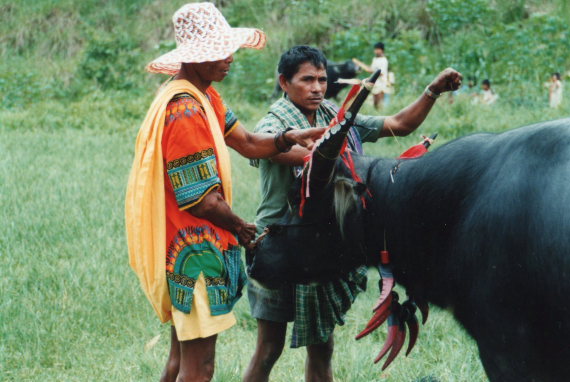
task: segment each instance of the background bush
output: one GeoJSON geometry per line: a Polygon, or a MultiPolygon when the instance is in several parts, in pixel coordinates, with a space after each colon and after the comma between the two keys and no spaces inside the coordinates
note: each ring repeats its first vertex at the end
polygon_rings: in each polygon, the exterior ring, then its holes
{"type": "MultiPolygon", "coordinates": [[[[391,70],[396,73],[399,91],[416,91],[444,67],[452,65],[466,76],[482,79],[489,77],[505,97],[520,105],[543,101],[545,91],[542,85],[553,71],[566,72],[570,65],[570,28],[567,21],[570,17],[569,4],[564,0],[419,0],[363,0],[356,2],[329,0],[280,1],[276,0],[217,0],[231,24],[239,26],[255,26],[267,31],[268,43],[264,51],[238,51],[231,75],[224,85],[224,91],[251,102],[265,101],[272,92],[278,56],[293,44],[309,44],[320,46],[331,60],[344,60],[357,57],[366,62],[371,61],[373,44],[378,41],[385,42],[391,70]]],[[[3,107],[12,107],[30,101],[30,94],[40,94],[46,97],[73,98],[88,96],[95,86],[103,90],[131,90],[141,94],[154,88],[163,78],[143,73],[147,62],[174,47],[170,17],[180,4],[156,0],[127,0],[116,2],[57,0],[38,0],[31,2],[0,0],[0,10],[4,20],[0,25],[0,91],[3,107]]]]}

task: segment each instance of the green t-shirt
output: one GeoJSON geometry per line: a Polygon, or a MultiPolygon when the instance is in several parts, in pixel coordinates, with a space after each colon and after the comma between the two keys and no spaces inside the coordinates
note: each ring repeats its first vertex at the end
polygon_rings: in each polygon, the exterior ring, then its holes
{"type": "MultiPolygon", "coordinates": [[[[257,161],[260,171],[261,201],[257,210],[255,223],[259,231],[268,225],[277,222],[285,213],[287,209],[287,195],[295,177],[293,167],[277,163],[267,159],[257,161]]],[[[255,132],[276,133],[291,126],[303,129],[311,127],[307,119],[291,102],[288,98],[284,97],[275,102],[270,108],[269,113],[256,125],[255,132]]],[[[379,137],[384,125],[385,117],[357,115],[354,126],[360,135],[362,142],[375,142],[379,137]]],[[[331,102],[324,100],[316,113],[316,127],[326,127],[335,114],[331,112],[335,107],[331,102]]]]}

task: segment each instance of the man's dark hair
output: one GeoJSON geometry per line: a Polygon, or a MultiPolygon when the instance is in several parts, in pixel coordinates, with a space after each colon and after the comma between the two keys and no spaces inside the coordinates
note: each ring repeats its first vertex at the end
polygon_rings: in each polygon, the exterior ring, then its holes
{"type": "Polygon", "coordinates": [[[482,85],[486,85],[490,87],[491,85],[491,83],[489,79],[485,79],[482,81],[482,85]]]}
{"type": "Polygon", "coordinates": [[[382,42],[377,42],[374,46],[375,49],[382,49],[384,52],[385,48],[384,43],[382,42]]]}
{"type": "Polygon", "coordinates": [[[290,81],[294,75],[298,72],[300,66],[304,63],[309,62],[318,68],[327,68],[327,60],[323,52],[316,48],[304,45],[297,45],[282,54],[278,66],[278,73],[284,76],[287,81],[290,81]]]}
{"type": "Polygon", "coordinates": [[[557,80],[561,80],[561,74],[559,72],[555,72],[551,74],[553,75],[551,76],[555,76],[557,79],[557,80]]]}

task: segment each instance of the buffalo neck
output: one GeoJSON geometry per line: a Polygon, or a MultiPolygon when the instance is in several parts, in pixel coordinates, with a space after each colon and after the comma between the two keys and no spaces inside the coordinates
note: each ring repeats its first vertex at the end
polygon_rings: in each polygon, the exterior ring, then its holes
{"type": "Polygon", "coordinates": [[[453,272],[448,272],[448,245],[455,229],[464,198],[470,193],[463,189],[458,166],[437,151],[420,158],[404,160],[386,159],[377,159],[371,163],[368,184],[373,193],[368,208],[369,248],[378,252],[385,247],[390,252],[397,282],[406,287],[408,292],[416,298],[425,299],[444,307],[450,305],[445,296],[445,289],[454,287],[459,280],[454,279],[453,272]],[[442,279],[438,275],[451,275],[442,279]]]}

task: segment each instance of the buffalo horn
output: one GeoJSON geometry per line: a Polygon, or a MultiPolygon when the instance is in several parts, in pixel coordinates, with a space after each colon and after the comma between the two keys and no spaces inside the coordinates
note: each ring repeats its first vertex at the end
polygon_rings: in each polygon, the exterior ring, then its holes
{"type": "MultiPolygon", "coordinates": [[[[379,69],[367,80],[367,84],[363,86],[346,112],[344,120],[329,129],[324,136],[315,149],[312,158],[312,163],[309,176],[309,185],[311,194],[323,189],[325,185],[329,183],[333,173],[335,162],[339,155],[349,130],[352,126],[358,112],[369,94],[372,87],[380,75],[379,69]]],[[[304,176],[308,176],[306,172],[304,176]]]]}
{"type": "Polygon", "coordinates": [[[413,315],[406,320],[406,321],[410,334],[410,336],[408,346],[406,353],[406,356],[409,355],[415,344],[418,336],[419,330],[419,326],[417,318],[413,315]]]}

